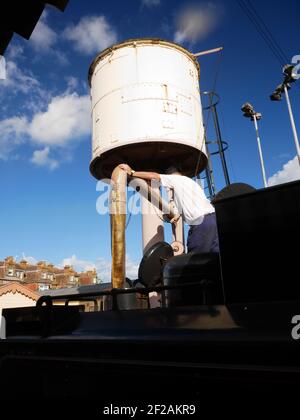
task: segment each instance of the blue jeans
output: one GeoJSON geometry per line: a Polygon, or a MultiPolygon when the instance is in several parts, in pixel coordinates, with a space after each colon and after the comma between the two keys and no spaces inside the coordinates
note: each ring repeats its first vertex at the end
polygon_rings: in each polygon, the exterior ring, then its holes
{"type": "Polygon", "coordinates": [[[202,223],[197,225],[191,225],[188,234],[187,244],[188,252],[195,251],[200,253],[215,252],[219,252],[219,244],[217,231],[216,218],[215,213],[211,213],[204,216],[202,223]]]}

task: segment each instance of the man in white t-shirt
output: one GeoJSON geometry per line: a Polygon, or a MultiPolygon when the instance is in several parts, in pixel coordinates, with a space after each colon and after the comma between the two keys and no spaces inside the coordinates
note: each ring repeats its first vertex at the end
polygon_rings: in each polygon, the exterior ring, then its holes
{"type": "Polygon", "coordinates": [[[128,175],[150,181],[155,180],[160,181],[163,187],[174,190],[174,203],[179,213],[183,215],[183,219],[190,227],[187,242],[188,252],[195,251],[204,253],[207,252],[219,252],[219,248],[215,212],[214,208],[206,197],[202,188],[198,183],[180,173],[176,167],[170,167],[165,174],[160,174],[153,172],[134,171],[128,164],[122,164],[118,166],[127,172],[128,175]]]}

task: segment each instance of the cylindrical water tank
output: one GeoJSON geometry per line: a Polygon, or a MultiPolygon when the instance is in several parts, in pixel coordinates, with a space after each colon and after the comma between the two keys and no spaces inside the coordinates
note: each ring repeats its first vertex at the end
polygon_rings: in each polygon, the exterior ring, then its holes
{"type": "Polygon", "coordinates": [[[187,175],[194,175],[197,167],[199,173],[205,167],[207,162],[199,85],[199,63],[189,51],[176,44],[162,40],[148,39],[136,39],[117,44],[99,54],[91,64],[89,72],[89,80],[91,89],[93,130],[92,149],[93,157],[90,167],[91,173],[98,179],[109,177],[114,167],[120,163],[127,163],[135,169],[162,172],[171,164],[180,163],[183,171],[187,175]]]}

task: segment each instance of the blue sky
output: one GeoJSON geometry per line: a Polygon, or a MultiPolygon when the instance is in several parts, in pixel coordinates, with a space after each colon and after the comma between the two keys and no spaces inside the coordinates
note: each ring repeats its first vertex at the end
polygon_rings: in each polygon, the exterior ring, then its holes
{"type": "MultiPolygon", "coordinates": [[[[156,37],[179,42],[191,51],[196,52],[220,46],[225,47],[221,57],[214,55],[201,58],[201,90],[212,90],[217,69],[218,75],[215,89],[221,97],[219,115],[223,138],[230,144],[227,159],[231,181],[248,183],[258,188],[263,187],[253,124],[242,116],[240,109],[243,102],[250,101],[263,116],[259,125],[267,175],[271,183],[288,181],[300,177],[295,158],[295,149],[285,101],[272,103],[268,96],[282,80],[281,66],[242,10],[236,0],[187,2],[172,0],[83,1],[71,0],[63,14],[48,5],[29,42],[15,35],[5,55],[7,66],[7,80],[0,80],[0,184],[1,206],[0,230],[1,234],[0,259],[10,255],[20,258],[24,255],[36,260],[47,260],[59,265],[69,261],[79,270],[96,266],[101,277],[108,281],[110,253],[109,218],[96,213],[96,201],[99,195],[96,189],[96,180],[88,173],[91,156],[90,108],[87,78],[88,67],[96,54],[109,45],[129,38],[156,37]],[[201,17],[208,9],[209,13],[202,22],[201,17]]],[[[300,3],[294,0],[284,4],[280,1],[258,1],[252,0],[254,5],[289,59],[300,53],[298,28],[300,12],[300,3]]],[[[127,230],[128,276],[134,276],[141,254],[141,229],[139,216],[133,216],[127,230]]],[[[296,123],[300,130],[300,82],[290,92],[296,123]]],[[[217,190],[222,189],[224,183],[218,159],[213,159],[217,190]]],[[[207,133],[212,136],[210,125],[207,133]]]]}

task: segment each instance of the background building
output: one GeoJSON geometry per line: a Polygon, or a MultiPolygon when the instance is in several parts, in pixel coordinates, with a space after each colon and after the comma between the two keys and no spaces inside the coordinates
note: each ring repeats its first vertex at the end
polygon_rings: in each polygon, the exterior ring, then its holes
{"type": "Polygon", "coordinates": [[[74,270],[72,266],[67,265],[62,268],[56,267],[52,264],[44,261],[40,261],[36,264],[30,264],[24,259],[19,262],[16,262],[13,257],[9,256],[4,261],[0,261],[0,285],[1,285],[11,282],[16,282],[24,285],[33,290],[42,291],[50,289],[54,289],[61,288],[95,284],[99,281],[95,270],[91,270],[79,273],[74,270]]]}
{"type": "Polygon", "coordinates": [[[36,302],[39,298],[40,294],[19,283],[15,282],[8,282],[7,284],[0,286],[0,313],[2,309],[9,308],[22,307],[35,306],[36,302]]]}
{"type": "Polygon", "coordinates": [[[71,265],[67,265],[62,268],[55,267],[53,264],[42,261],[35,264],[31,264],[24,259],[17,263],[12,256],[8,256],[4,261],[0,261],[0,307],[33,306],[41,294],[45,294],[48,290],[65,288],[77,288],[81,286],[93,285],[99,282],[96,271],[92,270],[84,272],[76,272],[71,265]]]}

